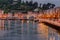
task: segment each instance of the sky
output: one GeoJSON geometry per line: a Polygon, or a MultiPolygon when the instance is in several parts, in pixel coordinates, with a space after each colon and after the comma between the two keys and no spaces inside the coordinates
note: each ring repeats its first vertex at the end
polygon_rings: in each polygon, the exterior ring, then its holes
{"type": "MultiPolygon", "coordinates": [[[[56,7],[59,7],[60,5],[60,0],[33,0],[33,2],[37,1],[39,3],[43,3],[41,4],[47,3],[51,3],[56,5],[56,7]]],[[[30,1],[32,0],[28,0],[26,1],[30,1]]],[[[25,1],[27,0],[24,0],[25,1]]],[[[22,0],[22,1],[23,1],[23,0],[22,0]]]]}

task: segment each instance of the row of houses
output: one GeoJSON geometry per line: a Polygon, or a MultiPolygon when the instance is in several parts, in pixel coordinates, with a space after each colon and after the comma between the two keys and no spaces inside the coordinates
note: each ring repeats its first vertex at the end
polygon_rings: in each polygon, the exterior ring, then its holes
{"type": "Polygon", "coordinates": [[[3,10],[0,10],[0,18],[15,18],[13,17],[18,18],[28,18],[26,19],[33,18],[39,19],[42,18],[50,18],[48,17],[52,18],[57,17],[55,18],[59,17],[60,19],[60,7],[56,8],[55,8],[47,10],[36,12],[37,11],[34,12],[30,11],[26,13],[18,12],[14,12],[14,14],[12,13],[5,13],[5,15],[3,10]]]}

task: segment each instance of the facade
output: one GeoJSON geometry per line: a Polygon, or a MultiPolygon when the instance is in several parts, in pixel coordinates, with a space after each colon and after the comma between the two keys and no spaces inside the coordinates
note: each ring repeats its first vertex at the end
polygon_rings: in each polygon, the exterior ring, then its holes
{"type": "Polygon", "coordinates": [[[7,17],[13,17],[13,16],[17,18],[24,18],[24,17],[28,19],[30,18],[28,17],[33,17],[38,19],[43,18],[53,18],[58,17],[56,18],[60,17],[60,8],[53,8],[55,9],[44,10],[46,11],[41,11],[38,13],[39,12],[34,12],[30,11],[26,13],[18,12],[14,12],[14,16],[12,13],[4,14],[3,12],[5,11],[1,10],[0,11],[0,18],[7,18],[5,17],[9,18],[7,17]]]}

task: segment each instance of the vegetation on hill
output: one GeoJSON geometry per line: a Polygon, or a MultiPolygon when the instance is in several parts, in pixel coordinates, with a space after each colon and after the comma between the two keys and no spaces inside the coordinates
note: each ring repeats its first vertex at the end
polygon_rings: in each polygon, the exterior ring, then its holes
{"type": "Polygon", "coordinates": [[[19,0],[21,1],[19,1],[15,4],[14,5],[12,0],[0,0],[0,9],[4,10],[4,13],[7,13],[12,10],[17,10],[18,9],[24,11],[32,11],[37,8],[39,8],[39,10],[47,10],[51,8],[54,8],[55,6],[56,5],[51,3],[43,4],[39,3],[41,4],[38,6],[38,2],[34,2],[33,4],[33,1],[28,2],[27,0],[26,2],[19,0]]]}

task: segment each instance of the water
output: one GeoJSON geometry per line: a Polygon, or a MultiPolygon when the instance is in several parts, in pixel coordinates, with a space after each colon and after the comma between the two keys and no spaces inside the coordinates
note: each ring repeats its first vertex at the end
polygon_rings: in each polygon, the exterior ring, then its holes
{"type": "Polygon", "coordinates": [[[59,31],[45,25],[42,24],[44,23],[40,23],[32,21],[28,21],[16,20],[0,20],[0,40],[60,40],[60,36],[59,31]]]}

